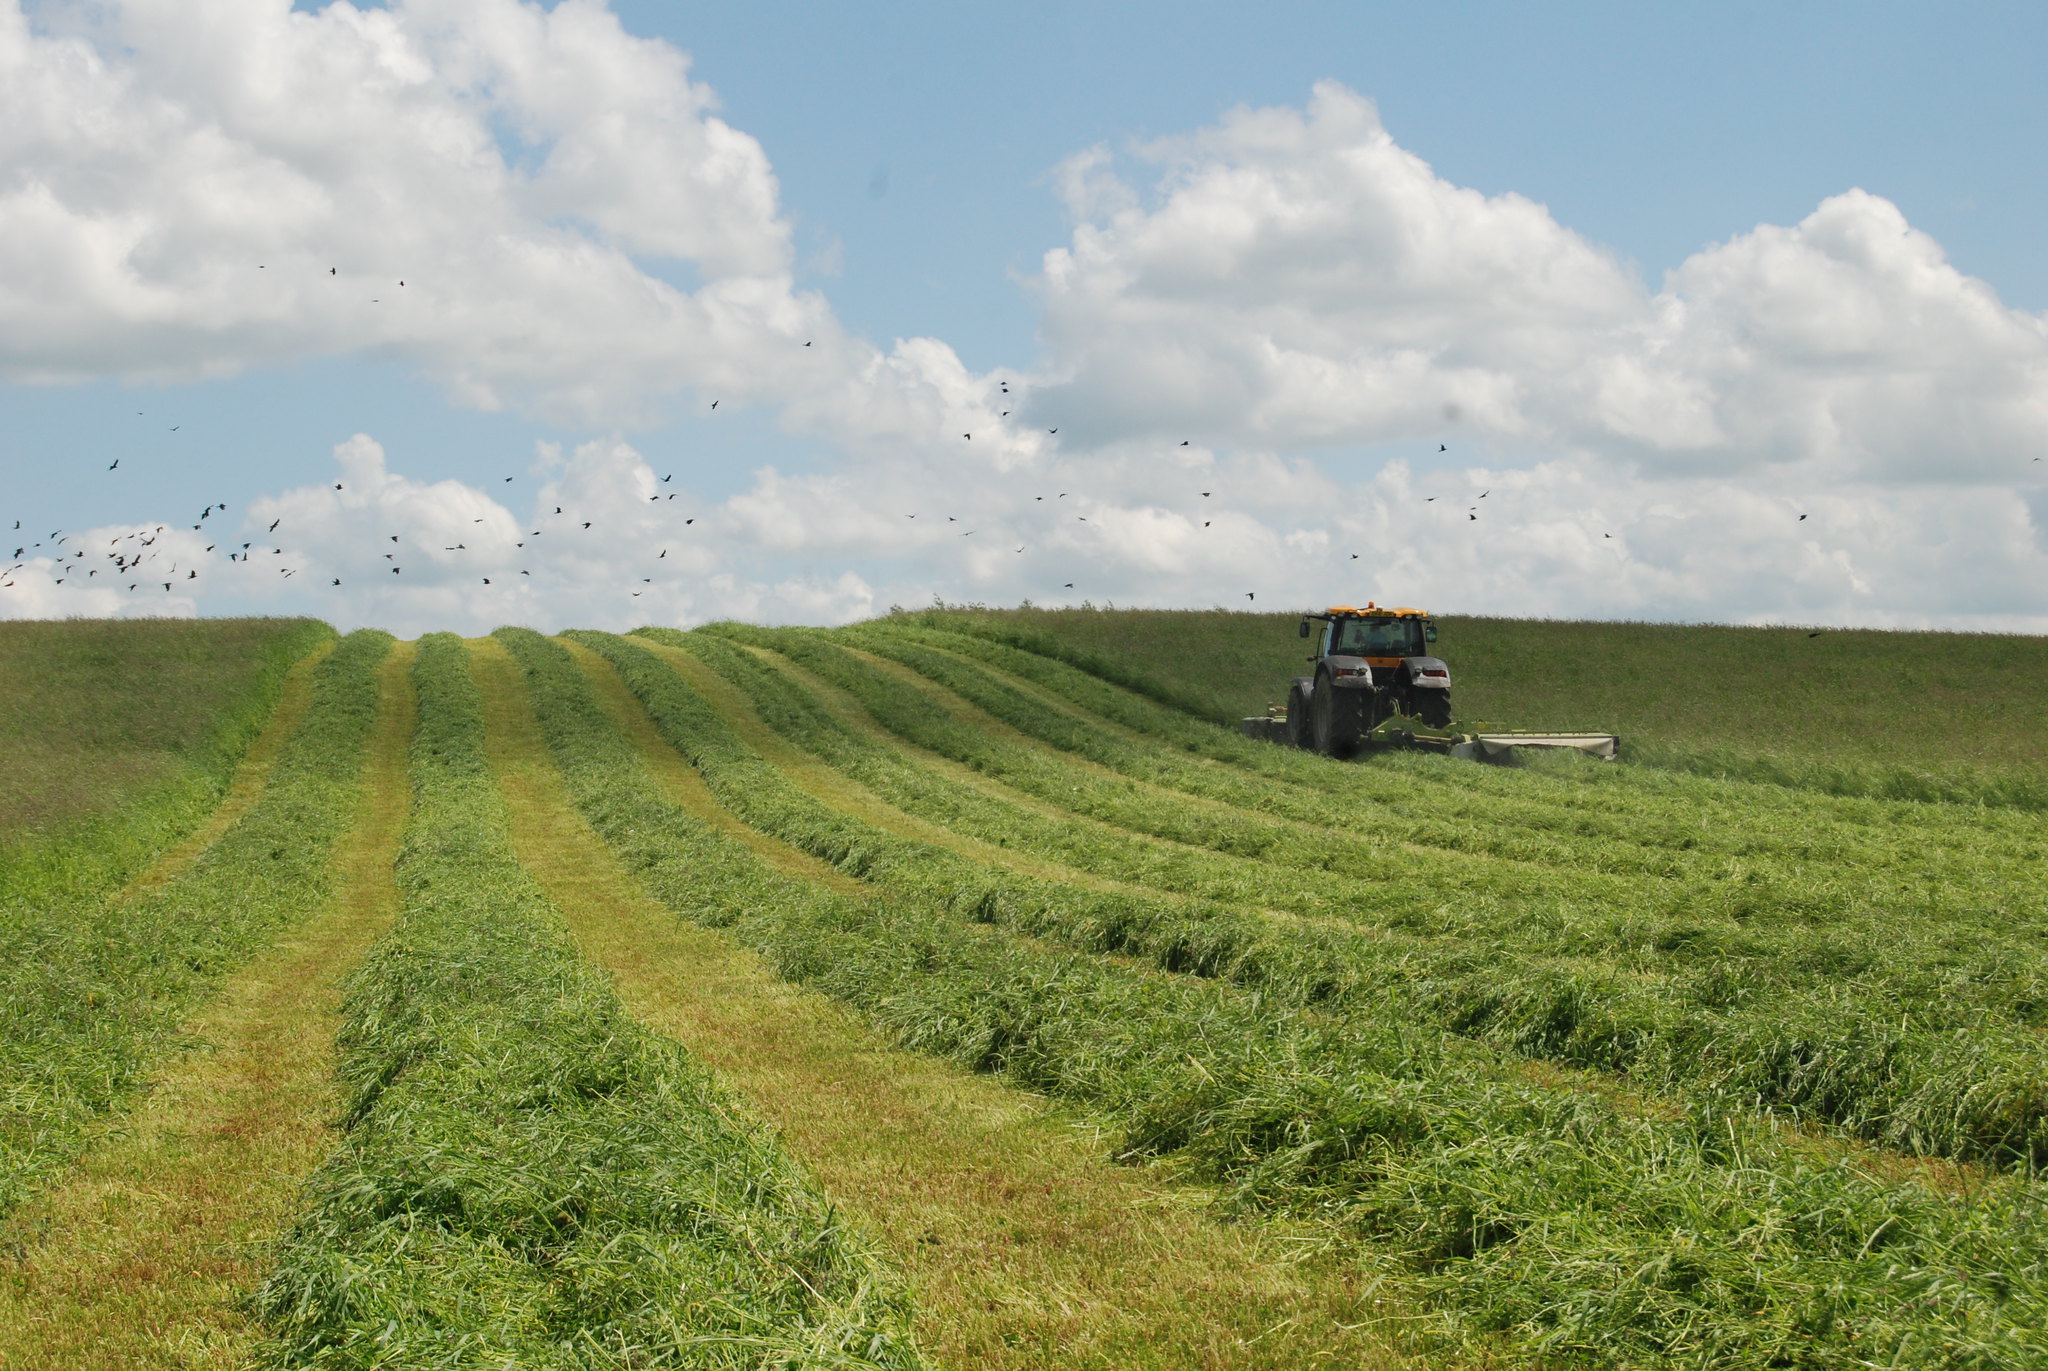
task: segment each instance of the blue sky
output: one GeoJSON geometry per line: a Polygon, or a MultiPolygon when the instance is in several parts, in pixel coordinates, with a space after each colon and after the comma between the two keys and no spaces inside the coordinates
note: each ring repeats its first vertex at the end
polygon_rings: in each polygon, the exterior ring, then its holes
{"type": "MultiPolygon", "coordinates": [[[[1081,396],[1111,374],[1045,325],[1095,330],[1094,315],[1046,310],[1044,255],[1078,241],[1057,168],[1098,145],[1138,211],[1166,224],[1175,186],[1143,147],[1216,129],[1232,108],[1306,110],[1320,81],[1372,102],[1390,140],[1448,187],[1536,201],[1558,235],[1611,258],[1654,296],[1671,269],[1763,226],[1795,226],[1851,187],[1879,197],[1961,277],[1985,282],[2023,334],[2048,306],[2048,192],[2038,154],[2048,123],[2048,11],[2036,6],[1290,5],[1277,16],[1219,4],[976,6],[672,5],[616,0],[624,32],[689,54],[689,79],[717,93],[716,118],[753,142],[779,196],[761,231],[787,236],[789,290],[820,302],[836,329],[886,358],[900,339],[939,339],[981,395],[1004,373],[1036,396],[1081,396]]],[[[670,612],[832,617],[918,595],[1015,600],[1054,579],[897,556],[886,540],[786,539],[760,531],[803,520],[760,510],[762,467],[822,482],[804,498],[830,507],[895,450],[880,419],[836,427],[821,388],[777,381],[706,411],[727,376],[709,362],[596,404],[528,403],[515,385],[482,410],[472,401],[416,345],[339,325],[288,347],[209,350],[210,325],[194,324],[192,356],[210,379],[162,379],[176,350],[132,362],[120,310],[67,361],[63,384],[42,383],[37,331],[68,308],[59,292],[37,310],[0,307],[0,452],[7,510],[30,531],[174,519],[221,499],[239,509],[332,479],[335,446],[364,433],[409,482],[529,487],[558,479],[581,445],[620,442],[706,509],[754,499],[749,534],[698,569],[755,589],[687,598],[670,612]],[[863,592],[825,591],[850,573],[863,592]]],[[[1709,464],[1647,460],[1633,429],[1618,439],[1524,418],[1443,426],[1458,446],[1440,457],[1415,425],[1354,414],[1290,430],[1245,414],[1194,434],[1211,467],[1276,496],[1240,502],[1257,528],[1213,565],[1160,549],[1098,579],[1099,597],[1154,603],[1220,601],[1285,548],[1348,546],[1389,525],[1302,517],[1299,504],[1407,499],[1407,482],[1498,471],[1551,472],[1527,518],[1549,528],[1622,479],[1648,481],[1633,509],[1704,498],[1657,481],[1722,479],[1753,461],[1749,448],[1656,435],[1654,449],[1719,452],[1709,464]],[[1618,463],[1609,473],[1546,464],[1618,463]]],[[[1853,562],[1875,554],[1884,518],[1911,518],[1930,477],[1860,448],[1862,469],[1781,436],[1805,423],[1763,421],[1790,500],[1853,490],[1872,503],[1844,515],[1871,543],[1805,549],[1809,590],[1774,585],[1769,548],[1745,545],[1758,591],[1730,617],[2048,624],[2048,604],[1987,584],[2040,550],[2030,449],[2040,375],[1998,343],[1987,355],[2017,369],[1997,393],[2023,417],[1996,434],[2013,448],[2014,478],[1978,486],[1935,525],[1965,529],[1995,508],[2014,512],[2012,557],[1994,569],[1927,554],[1939,594],[1890,595],[1853,562]]],[[[1588,589],[1612,577],[1558,555],[1534,524],[1511,597],[1477,570],[1440,590],[1465,609],[1693,617],[1722,602],[1678,564],[1651,565],[1630,595],[1604,599],[1588,589]]],[[[89,20],[69,5],[29,4],[32,63],[73,34],[210,120],[216,89],[187,85],[174,7],[135,0],[89,20]]],[[[1116,473],[1101,497],[1137,527],[1156,523],[1140,458],[1108,441],[1098,451],[1021,452],[1014,462],[1116,473]]],[[[328,604],[331,617],[427,616],[463,602],[451,593],[414,607],[252,590],[245,581],[190,605],[202,612],[328,604]]],[[[627,244],[622,253],[648,278],[694,291],[708,279],[702,260],[627,244]]],[[[0,148],[18,185],[64,154],[61,132],[0,148]]],[[[1366,305],[1311,332],[1357,335],[1338,354],[1391,349],[1366,305]]],[[[221,1],[215,22],[261,29],[280,6],[221,1]]],[[[1102,426],[1129,441],[1160,413],[1160,399],[1102,426]]],[[[928,488],[951,459],[934,468],[875,478],[874,487],[928,488]]],[[[659,185],[676,167],[654,153],[622,173],[659,185]]],[[[340,217],[308,240],[344,252],[356,225],[340,217]]],[[[1696,528],[1693,567],[1738,554],[1696,528]]],[[[1569,382],[1508,369],[1521,395],[1569,382]]],[[[593,601],[572,596],[526,610],[542,621],[593,601]]],[[[994,509],[986,517],[1030,545],[1028,527],[994,509]]],[[[888,412],[896,402],[850,390],[848,403],[888,412]]],[[[495,25],[516,7],[475,1],[495,25]]],[[[1241,156],[1210,141],[1211,165],[1241,156]]],[[[1196,527],[1200,506],[1165,512],[1196,527]]],[[[574,209],[548,221],[578,232],[574,209]]],[[[599,619],[645,609],[608,603],[599,619]]]]}

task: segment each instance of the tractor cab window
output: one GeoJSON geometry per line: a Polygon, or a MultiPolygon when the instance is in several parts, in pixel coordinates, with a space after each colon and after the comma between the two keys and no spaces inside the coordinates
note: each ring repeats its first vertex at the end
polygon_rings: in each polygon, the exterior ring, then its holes
{"type": "Polygon", "coordinates": [[[1413,619],[1391,619],[1361,618],[1341,620],[1336,624],[1330,651],[1339,654],[1375,657],[1400,657],[1421,655],[1423,648],[1420,624],[1413,619]]]}

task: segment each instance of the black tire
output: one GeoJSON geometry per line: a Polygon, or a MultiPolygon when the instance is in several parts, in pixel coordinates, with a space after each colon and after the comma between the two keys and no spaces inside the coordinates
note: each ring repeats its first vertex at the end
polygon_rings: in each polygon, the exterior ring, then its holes
{"type": "Polygon", "coordinates": [[[1416,693],[1417,699],[1417,716],[1423,724],[1438,728],[1448,727],[1452,718],[1450,693],[1448,689],[1418,689],[1416,693]]]}
{"type": "Polygon", "coordinates": [[[1349,758],[1355,754],[1372,723],[1368,718],[1375,693],[1369,689],[1338,689],[1326,675],[1318,678],[1311,702],[1315,750],[1331,758],[1349,758]]]}
{"type": "Polygon", "coordinates": [[[1288,745],[1305,750],[1313,746],[1310,695],[1301,681],[1291,684],[1287,704],[1285,739],[1288,745]]]}

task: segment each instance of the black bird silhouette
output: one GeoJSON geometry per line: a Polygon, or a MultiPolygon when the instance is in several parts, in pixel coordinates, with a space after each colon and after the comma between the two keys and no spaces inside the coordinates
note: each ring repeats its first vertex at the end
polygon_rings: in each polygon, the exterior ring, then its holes
{"type": "Polygon", "coordinates": [[[509,483],[514,479],[510,475],[502,479],[505,483],[509,483]]]}
{"type": "Polygon", "coordinates": [[[1350,557],[1351,560],[1359,560],[1359,554],[1351,554],[1350,557]]]}
{"type": "Polygon", "coordinates": [[[719,401],[715,400],[711,404],[710,408],[714,410],[717,408],[719,401]]]}
{"type": "Polygon", "coordinates": [[[1807,633],[1808,638],[1817,638],[1822,634],[1818,631],[1807,633]]]}
{"type": "Polygon", "coordinates": [[[685,520],[686,525],[694,524],[694,518],[689,518],[685,520]]]}
{"type": "Polygon", "coordinates": [[[803,345],[808,348],[812,346],[812,344],[809,340],[803,345]]]}
{"type": "Polygon", "coordinates": [[[1247,592],[1245,597],[1249,600],[1255,600],[1255,593],[1247,592]]]}
{"type": "Polygon", "coordinates": [[[390,535],[390,541],[396,543],[399,539],[398,535],[390,535]]]}
{"type": "Polygon", "coordinates": [[[1798,521],[1805,521],[1809,516],[1803,513],[1798,516],[1798,521]]]}
{"type": "Polygon", "coordinates": [[[1074,583],[1065,583],[1065,588],[1074,588],[1074,583]]]}
{"type": "Polygon", "coordinates": [[[341,583],[339,578],[333,578],[331,584],[334,586],[340,586],[341,583]]]}
{"type": "Polygon", "coordinates": [[[119,460],[118,458],[112,463],[111,463],[107,469],[111,471],[118,467],[119,460]]]}
{"type": "Polygon", "coordinates": [[[672,473],[661,478],[663,483],[666,483],[672,480],[672,473]]]}
{"type": "Polygon", "coordinates": [[[1468,513],[1468,520],[1476,521],[1476,513],[1468,513]]]}
{"type": "Polygon", "coordinates": [[[342,483],[337,482],[334,487],[338,491],[343,489],[342,483]]]}
{"type": "Polygon", "coordinates": [[[966,439],[971,440],[971,433],[964,433],[963,436],[966,439]]]}
{"type": "Polygon", "coordinates": [[[1053,428],[1048,430],[1048,434],[1055,434],[1059,431],[1057,428],[1053,428]]]}
{"type": "Polygon", "coordinates": [[[330,267],[330,276],[336,275],[336,268],[330,267]]]}
{"type": "Polygon", "coordinates": [[[588,521],[584,521],[581,526],[586,530],[591,527],[591,523],[588,521]]]}
{"type": "Polygon", "coordinates": [[[1206,528],[1211,526],[1211,521],[1205,520],[1203,526],[1206,528]]]}
{"type": "Polygon", "coordinates": [[[1490,490],[1482,492],[1478,498],[1486,498],[1487,495],[1490,494],[1490,490]]]}
{"type": "Polygon", "coordinates": [[[1188,446],[1190,445],[1187,440],[1183,440],[1180,446],[1188,446]]]}
{"type": "Polygon", "coordinates": [[[268,527],[268,531],[274,532],[281,522],[281,516],[280,519],[276,520],[268,527]]]}
{"type": "Polygon", "coordinates": [[[178,431],[181,426],[171,426],[169,431],[175,432],[178,431]]]}
{"type": "Polygon", "coordinates": [[[1442,452],[1447,452],[1447,446],[1440,444],[1439,451],[1442,452]]]}

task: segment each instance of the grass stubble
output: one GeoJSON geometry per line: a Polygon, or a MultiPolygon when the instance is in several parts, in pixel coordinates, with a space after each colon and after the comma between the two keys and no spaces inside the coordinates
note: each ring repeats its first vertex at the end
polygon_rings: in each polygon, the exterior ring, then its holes
{"type": "MultiPolygon", "coordinates": [[[[1141,1168],[1109,1164],[1100,1127],[1037,1096],[890,1044],[843,1006],[787,982],[725,934],[682,921],[640,887],[570,802],[527,699],[523,673],[496,642],[476,649],[497,770],[523,859],[549,889],[587,952],[614,975],[629,1006],[641,1020],[680,1039],[765,1117],[823,1185],[890,1253],[911,1279],[919,1343],[943,1365],[998,1368],[1278,1367],[1407,1364],[1398,1328],[1407,1307],[1389,1274],[1329,1259],[1322,1236],[1300,1226],[1220,1223],[1209,1209],[1214,1194],[1141,1168]]],[[[611,668],[585,649],[574,649],[593,697],[631,748],[618,758],[702,818],[701,781],[663,741],[611,668]]],[[[845,892],[851,882],[787,847],[777,865],[845,892]]]]}
{"type": "MultiPolygon", "coordinates": [[[[133,1109],[107,1123],[71,1173],[15,1216],[15,1231],[34,1234],[32,1245],[6,1260],[0,1284],[0,1366],[225,1368],[243,1365],[261,1338],[244,1296],[261,1274],[267,1243],[289,1220],[301,1183],[331,1148],[338,1096],[333,1073],[341,978],[394,915],[398,898],[391,871],[406,810],[405,750],[412,731],[409,646],[400,644],[378,666],[378,705],[352,828],[334,851],[333,899],[227,980],[213,1000],[180,1030],[190,1049],[172,1061],[133,1109]]],[[[247,772],[267,772],[276,752],[258,744],[235,785],[245,811],[260,799],[247,772]]],[[[289,686],[279,714],[293,722],[311,702],[310,680],[298,701],[289,686]]]]}

